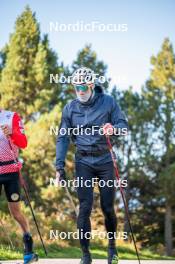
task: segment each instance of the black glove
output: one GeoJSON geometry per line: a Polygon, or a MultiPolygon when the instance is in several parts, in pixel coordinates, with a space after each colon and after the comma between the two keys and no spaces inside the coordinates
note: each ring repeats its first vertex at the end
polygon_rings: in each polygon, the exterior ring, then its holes
{"type": "Polygon", "coordinates": [[[66,181],[66,174],[64,169],[57,169],[57,173],[58,171],[60,175],[59,181],[64,180],[66,181]]]}

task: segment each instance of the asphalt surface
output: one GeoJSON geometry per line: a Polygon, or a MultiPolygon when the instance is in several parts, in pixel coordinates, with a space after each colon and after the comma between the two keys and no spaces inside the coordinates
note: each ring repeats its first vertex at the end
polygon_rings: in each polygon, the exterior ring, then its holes
{"type": "MultiPolygon", "coordinates": [[[[80,260],[78,259],[44,259],[39,261],[34,263],[38,264],[79,264],[80,260]]],[[[141,261],[141,264],[175,264],[175,260],[146,260],[144,261],[145,260],[141,261]]],[[[120,259],[119,264],[138,264],[138,261],[134,260],[121,260],[120,259]]],[[[22,264],[21,260],[16,260],[14,261],[0,261],[0,264],[22,264]]],[[[94,259],[96,260],[93,260],[92,264],[107,264],[107,261],[105,260],[100,260],[94,259]]]]}

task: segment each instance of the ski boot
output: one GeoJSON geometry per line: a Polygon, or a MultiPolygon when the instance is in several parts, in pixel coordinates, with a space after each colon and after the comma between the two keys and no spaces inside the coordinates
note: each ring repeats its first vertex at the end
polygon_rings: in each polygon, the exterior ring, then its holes
{"type": "Polygon", "coordinates": [[[117,250],[114,248],[109,248],[108,251],[108,264],[118,264],[118,257],[117,250]]]}
{"type": "Polygon", "coordinates": [[[30,263],[38,261],[38,255],[34,253],[30,253],[32,254],[25,254],[24,257],[24,264],[30,264],[30,263]]]}
{"type": "Polygon", "coordinates": [[[83,257],[81,259],[80,264],[91,264],[92,263],[92,259],[90,253],[88,254],[83,254],[83,257]]]}
{"type": "Polygon", "coordinates": [[[33,262],[38,261],[38,255],[34,253],[33,252],[33,240],[31,235],[29,234],[31,233],[25,233],[23,237],[24,247],[24,264],[29,264],[33,262]]]}

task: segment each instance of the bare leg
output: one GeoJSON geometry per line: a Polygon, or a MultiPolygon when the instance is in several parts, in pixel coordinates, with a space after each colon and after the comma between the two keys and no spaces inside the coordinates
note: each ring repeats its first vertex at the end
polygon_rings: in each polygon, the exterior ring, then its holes
{"type": "Polygon", "coordinates": [[[18,223],[20,226],[24,234],[25,233],[29,233],[30,231],[28,222],[22,213],[21,210],[20,202],[8,202],[8,206],[11,214],[18,223]]]}

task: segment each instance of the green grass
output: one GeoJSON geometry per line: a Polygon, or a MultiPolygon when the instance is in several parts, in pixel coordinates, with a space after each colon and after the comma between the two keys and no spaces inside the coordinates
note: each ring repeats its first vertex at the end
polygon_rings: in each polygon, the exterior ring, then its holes
{"type": "Polygon", "coordinates": [[[0,260],[9,260],[16,259],[20,259],[22,258],[22,254],[20,252],[12,250],[6,247],[2,246],[0,246],[0,260]]]}
{"type": "MultiPolygon", "coordinates": [[[[49,254],[48,253],[48,258],[80,258],[81,256],[81,252],[79,248],[75,247],[60,247],[56,244],[52,244],[47,247],[49,254]]],[[[11,250],[7,248],[1,246],[0,249],[0,260],[4,260],[21,259],[22,257],[22,252],[18,251],[11,250]]],[[[118,247],[119,253],[119,258],[122,259],[136,259],[135,251],[132,248],[128,247],[120,246],[118,247]]],[[[149,260],[150,259],[158,260],[159,259],[173,259],[173,258],[162,256],[155,254],[148,250],[141,250],[140,255],[141,259],[149,260]]],[[[101,259],[105,259],[107,256],[107,251],[105,247],[101,247],[101,249],[94,247],[93,246],[91,250],[93,257],[94,258],[101,259]]],[[[42,248],[36,248],[36,252],[38,253],[41,258],[45,258],[44,252],[43,252],[42,248]]]]}

